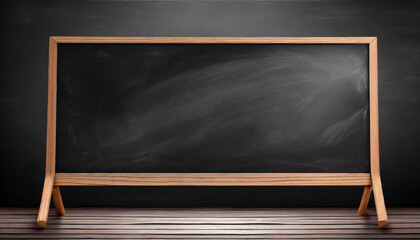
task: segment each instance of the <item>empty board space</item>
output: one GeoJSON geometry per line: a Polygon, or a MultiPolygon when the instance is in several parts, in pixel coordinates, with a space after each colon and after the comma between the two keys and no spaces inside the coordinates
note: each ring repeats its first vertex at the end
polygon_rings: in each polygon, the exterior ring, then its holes
{"type": "Polygon", "coordinates": [[[202,173],[206,172],[225,173],[340,173],[369,173],[369,68],[368,45],[338,44],[60,44],[58,46],[57,78],[57,172],[143,172],[202,173]]]}

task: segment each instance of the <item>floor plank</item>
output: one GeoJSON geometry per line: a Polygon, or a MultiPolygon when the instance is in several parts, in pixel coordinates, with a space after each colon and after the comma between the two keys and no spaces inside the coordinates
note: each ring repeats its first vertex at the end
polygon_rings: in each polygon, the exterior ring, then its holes
{"type": "Polygon", "coordinates": [[[420,239],[420,208],[392,208],[388,209],[390,225],[385,229],[378,229],[374,209],[368,209],[368,216],[360,217],[356,215],[356,209],[344,208],[306,208],[264,209],[147,209],[135,208],[67,208],[67,215],[62,217],[55,215],[55,211],[51,208],[46,229],[40,229],[36,226],[37,208],[0,208],[0,239],[420,239]]]}

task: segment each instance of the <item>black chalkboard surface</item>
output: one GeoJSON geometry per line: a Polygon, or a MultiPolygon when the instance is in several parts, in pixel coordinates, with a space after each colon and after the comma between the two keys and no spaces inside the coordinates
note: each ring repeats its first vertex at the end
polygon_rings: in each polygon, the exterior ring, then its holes
{"type": "Polygon", "coordinates": [[[57,133],[56,172],[151,172],[167,172],[264,173],[332,173],[336,172],[369,173],[369,47],[365,44],[143,44],[68,44],[58,44],[57,75],[57,133]]]}

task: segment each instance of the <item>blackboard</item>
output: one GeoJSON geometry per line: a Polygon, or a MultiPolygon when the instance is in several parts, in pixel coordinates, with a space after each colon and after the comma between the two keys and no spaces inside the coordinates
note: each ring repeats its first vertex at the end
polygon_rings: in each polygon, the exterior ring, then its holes
{"type": "Polygon", "coordinates": [[[379,157],[377,44],[377,37],[281,38],[202,38],[188,37],[176,38],[112,37],[50,37],[48,96],[46,171],[44,186],[37,222],[38,226],[45,227],[52,195],[58,215],[64,215],[65,211],[59,186],[365,186],[357,215],[365,215],[371,193],[374,193],[379,227],[385,227],[388,222],[380,178],[379,157]]]}
{"type": "Polygon", "coordinates": [[[56,172],[74,172],[203,173],[209,172],[222,173],[370,173],[369,116],[369,48],[367,44],[105,44],[63,43],[58,45],[57,66],[57,123],[56,172]]]}

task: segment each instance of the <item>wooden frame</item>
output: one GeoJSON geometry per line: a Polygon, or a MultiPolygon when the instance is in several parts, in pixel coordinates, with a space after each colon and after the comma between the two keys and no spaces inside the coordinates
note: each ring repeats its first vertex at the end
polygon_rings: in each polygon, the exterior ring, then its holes
{"type": "Polygon", "coordinates": [[[44,185],[37,223],[43,229],[46,225],[51,198],[52,195],[58,215],[65,215],[64,207],[58,186],[365,186],[359,209],[357,215],[365,215],[371,192],[373,190],[379,227],[384,228],[388,222],[380,178],[379,151],[378,104],[377,37],[274,37],[254,38],[232,37],[56,37],[49,37],[48,106],[46,160],[46,172],[44,185]],[[57,47],[58,43],[83,43],[87,44],[114,43],[134,44],[149,43],[165,43],[178,44],[182,43],[197,44],[369,44],[369,99],[370,121],[370,173],[55,173],[56,131],[57,74],[57,47]]]}

